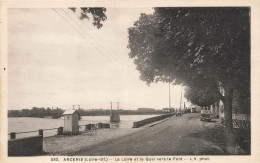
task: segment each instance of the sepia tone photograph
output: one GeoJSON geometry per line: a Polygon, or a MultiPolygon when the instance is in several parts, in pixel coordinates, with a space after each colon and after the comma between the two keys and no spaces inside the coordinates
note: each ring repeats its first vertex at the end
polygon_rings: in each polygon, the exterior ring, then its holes
{"type": "Polygon", "coordinates": [[[8,127],[8,157],[57,156],[204,156],[251,155],[251,11],[251,7],[143,7],[137,8],[103,7],[38,8],[8,8],[7,13],[7,31],[8,87],[7,119],[8,127]]]}

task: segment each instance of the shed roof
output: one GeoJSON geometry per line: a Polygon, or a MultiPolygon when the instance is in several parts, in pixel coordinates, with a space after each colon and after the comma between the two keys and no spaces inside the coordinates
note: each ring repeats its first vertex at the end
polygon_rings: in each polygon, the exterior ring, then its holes
{"type": "Polygon", "coordinates": [[[75,113],[79,114],[78,113],[78,111],[77,110],[69,109],[71,110],[67,110],[62,114],[65,115],[71,115],[75,113]]]}

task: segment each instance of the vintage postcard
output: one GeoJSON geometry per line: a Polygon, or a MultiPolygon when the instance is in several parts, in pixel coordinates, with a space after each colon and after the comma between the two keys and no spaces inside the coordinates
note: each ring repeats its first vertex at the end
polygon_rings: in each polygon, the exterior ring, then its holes
{"type": "Polygon", "coordinates": [[[93,1],[0,1],[1,13],[0,21],[1,51],[1,103],[0,120],[1,145],[0,150],[2,162],[126,162],[254,162],[260,162],[259,124],[258,120],[259,90],[259,71],[260,3],[256,1],[219,1],[215,2],[201,1],[93,1]]]}

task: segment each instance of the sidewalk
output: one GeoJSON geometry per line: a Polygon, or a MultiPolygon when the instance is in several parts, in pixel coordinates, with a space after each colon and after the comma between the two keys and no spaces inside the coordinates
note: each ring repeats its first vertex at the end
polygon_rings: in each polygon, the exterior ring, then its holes
{"type": "Polygon", "coordinates": [[[43,139],[43,151],[48,155],[68,155],[69,153],[73,153],[80,150],[85,147],[95,145],[99,143],[111,140],[134,133],[135,133],[144,129],[145,128],[141,128],[119,129],[118,128],[114,129],[110,128],[111,129],[100,129],[88,131],[83,132],[78,135],[61,135],[63,136],[58,135],[50,137],[47,137],[43,139]]]}
{"type": "Polygon", "coordinates": [[[47,137],[43,139],[43,151],[48,155],[68,155],[75,152],[79,151],[84,148],[88,147],[93,146],[100,143],[112,140],[144,130],[148,128],[164,122],[175,117],[171,117],[162,120],[147,124],[138,128],[117,128],[101,129],[86,131],[83,132],[78,135],[58,135],[50,137],[47,137]]]}
{"type": "MultiPolygon", "coordinates": [[[[240,155],[246,155],[250,153],[250,140],[248,140],[248,138],[247,131],[242,130],[244,129],[234,128],[233,131],[234,129],[234,134],[235,134],[238,140],[237,139],[235,150],[235,154],[240,155]]],[[[219,119],[221,118],[217,118],[212,120],[213,121],[216,123],[217,123],[224,128],[225,128],[225,125],[223,124],[223,120],[219,119]]]]}

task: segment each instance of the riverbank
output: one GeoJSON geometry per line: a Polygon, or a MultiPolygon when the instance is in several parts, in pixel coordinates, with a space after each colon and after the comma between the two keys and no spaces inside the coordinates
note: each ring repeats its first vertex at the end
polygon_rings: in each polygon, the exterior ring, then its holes
{"type": "Polygon", "coordinates": [[[48,155],[72,155],[77,152],[83,150],[81,149],[89,148],[98,144],[115,140],[122,137],[133,134],[151,127],[155,126],[168,120],[173,117],[170,117],[165,119],[151,123],[145,125],[139,128],[115,128],[103,129],[91,130],[82,132],[78,135],[58,135],[49,137],[45,137],[43,140],[43,151],[48,155]]]}
{"type": "Polygon", "coordinates": [[[109,129],[101,129],[89,131],[85,131],[81,133],[78,135],[68,135],[60,136],[58,135],[50,137],[47,137],[43,139],[43,151],[48,155],[71,155],[75,152],[82,150],[84,148],[96,145],[96,144],[116,139],[120,137],[121,137],[132,134],[144,129],[145,128],[138,128],[132,129],[134,128],[125,129],[115,128],[111,128],[109,129]]]}
{"type": "MultiPolygon", "coordinates": [[[[8,133],[14,132],[16,133],[32,131],[37,131],[35,132],[23,134],[16,134],[16,138],[24,138],[26,137],[38,135],[38,131],[39,129],[43,129],[44,131],[43,136],[46,137],[53,136],[57,134],[57,129],[55,130],[49,130],[47,129],[58,128],[65,125],[64,124],[64,120],[62,119],[40,118],[24,117],[23,117],[19,117],[21,118],[8,118],[8,133]]],[[[160,116],[158,115],[121,115],[120,117],[121,121],[118,123],[111,123],[111,128],[132,128],[133,126],[133,122],[139,121],[145,119],[156,116],[160,116]]],[[[95,124],[100,123],[110,123],[110,117],[108,116],[81,116],[82,119],[78,121],[79,125],[95,124]]],[[[84,126],[80,127],[80,131],[84,130],[84,126]]]]}

